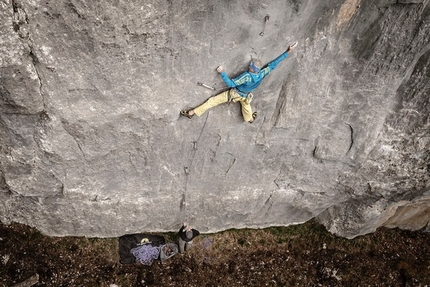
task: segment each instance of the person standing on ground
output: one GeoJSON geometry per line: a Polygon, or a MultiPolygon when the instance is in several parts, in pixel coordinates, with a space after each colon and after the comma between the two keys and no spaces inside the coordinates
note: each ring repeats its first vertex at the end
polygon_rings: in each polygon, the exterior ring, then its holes
{"type": "Polygon", "coordinates": [[[222,66],[217,67],[217,72],[221,74],[221,77],[225,83],[229,88],[228,90],[208,99],[205,103],[193,109],[187,111],[185,110],[181,111],[181,115],[185,116],[190,119],[195,115],[200,116],[209,109],[226,102],[240,102],[242,109],[242,114],[245,121],[252,123],[257,116],[256,112],[253,113],[250,103],[252,98],[251,92],[258,87],[264,78],[277,67],[278,64],[287,57],[292,50],[297,46],[297,42],[287,48],[287,50],[263,68],[262,62],[258,59],[252,59],[249,66],[248,71],[241,74],[237,77],[231,80],[227,75],[222,66]]]}
{"type": "Polygon", "coordinates": [[[191,248],[193,239],[199,235],[200,233],[198,230],[194,229],[190,226],[189,227],[185,221],[182,226],[179,230],[179,252],[182,253],[185,251],[189,250],[191,248]]]}

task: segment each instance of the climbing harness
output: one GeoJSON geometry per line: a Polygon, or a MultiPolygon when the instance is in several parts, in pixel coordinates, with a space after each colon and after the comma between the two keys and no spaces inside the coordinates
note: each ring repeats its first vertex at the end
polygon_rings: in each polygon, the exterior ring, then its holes
{"type": "Polygon", "coordinates": [[[228,102],[228,106],[230,104],[232,100],[231,91],[233,89],[229,89],[228,92],[227,96],[228,102]]]}
{"type": "Polygon", "coordinates": [[[252,100],[253,96],[253,94],[251,93],[249,93],[245,101],[246,104],[250,104],[252,100]]]}
{"type": "Polygon", "coordinates": [[[234,88],[234,89],[238,95],[242,97],[243,98],[247,98],[250,93],[244,92],[238,89],[239,88],[234,88]]]}
{"type": "Polygon", "coordinates": [[[264,19],[264,22],[263,31],[258,35],[263,36],[265,32],[266,24],[269,20],[270,16],[271,15],[267,14],[264,19]]]}
{"type": "Polygon", "coordinates": [[[252,100],[253,96],[253,94],[251,93],[246,93],[239,90],[237,88],[233,88],[228,90],[227,98],[228,100],[228,104],[230,104],[232,102],[233,98],[231,94],[231,91],[234,89],[235,91],[240,97],[245,98],[245,102],[246,104],[250,104],[252,100]]]}

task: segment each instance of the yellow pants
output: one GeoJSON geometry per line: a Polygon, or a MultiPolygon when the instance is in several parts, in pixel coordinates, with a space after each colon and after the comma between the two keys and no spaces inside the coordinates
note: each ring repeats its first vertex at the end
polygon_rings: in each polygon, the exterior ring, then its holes
{"type": "MultiPolygon", "coordinates": [[[[206,102],[194,109],[195,115],[200,116],[209,109],[214,107],[220,104],[228,102],[228,90],[208,99],[206,102]]],[[[232,102],[240,102],[242,109],[242,114],[245,121],[249,121],[252,120],[252,109],[250,104],[245,98],[240,96],[234,89],[230,89],[230,94],[232,102]]]]}

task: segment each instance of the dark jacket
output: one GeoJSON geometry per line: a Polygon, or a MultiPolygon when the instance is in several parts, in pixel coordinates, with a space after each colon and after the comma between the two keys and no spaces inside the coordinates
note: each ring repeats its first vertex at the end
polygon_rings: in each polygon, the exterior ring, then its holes
{"type": "Polygon", "coordinates": [[[191,229],[192,234],[193,234],[191,239],[186,237],[186,226],[182,226],[179,231],[179,235],[182,240],[186,242],[190,242],[191,241],[200,234],[198,230],[194,229],[191,229]]]}

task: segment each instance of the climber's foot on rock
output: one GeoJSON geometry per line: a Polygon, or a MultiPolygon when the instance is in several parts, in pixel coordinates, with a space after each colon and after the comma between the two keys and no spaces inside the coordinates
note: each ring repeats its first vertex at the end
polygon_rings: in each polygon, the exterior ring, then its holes
{"type": "Polygon", "coordinates": [[[258,115],[257,112],[254,112],[252,115],[252,120],[249,121],[249,123],[253,123],[255,119],[256,119],[258,115]]]}
{"type": "Polygon", "coordinates": [[[182,110],[180,113],[181,115],[189,118],[190,119],[193,117],[194,113],[194,111],[193,110],[185,111],[187,110],[182,110]]]}

